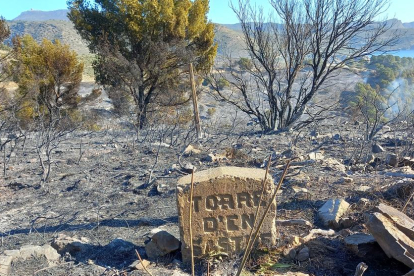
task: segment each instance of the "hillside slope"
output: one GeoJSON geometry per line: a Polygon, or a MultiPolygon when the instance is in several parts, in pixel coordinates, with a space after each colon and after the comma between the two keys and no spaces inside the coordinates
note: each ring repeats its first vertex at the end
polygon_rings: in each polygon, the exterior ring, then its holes
{"type": "Polygon", "coordinates": [[[80,55],[84,55],[89,53],[89,51],[86,44],[77,33],[70,21],[58,20],[36,21],[8,21],[11,32],[11,38],[17,35],[22,36],[28,34],[35,38],[39,42],[44,38],[51,40],[59,39],[62,43],[67,44],[80,55]]]}

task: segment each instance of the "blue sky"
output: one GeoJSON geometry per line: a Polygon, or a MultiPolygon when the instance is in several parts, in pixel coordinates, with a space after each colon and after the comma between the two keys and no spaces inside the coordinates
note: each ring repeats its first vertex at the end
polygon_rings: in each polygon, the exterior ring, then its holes
{"type": "MultiPolygon", "coordinates": [[[[8,20],[10,20],[18,16],[21,12],[33,9],[47,11],[66,8],[66,0],[11,0],[0,0],[0,14],[8,20]]],[[[210,0],[210,8],[209,19],[216,23],[237,23],[237,18],[229,7],[229,0],[210,0]]],[[[392,18],[396,17],[404,22],[414,22],[414,0],[390,0],[390,7],[387,12],[388,18],[392,18]]],[[[267,0],[250,0],[251,3],[263,6],[265,11],[270,11],[271,7],[267,0]]],[[[231,0],[235,2],[238,0],[231,0]]]]}

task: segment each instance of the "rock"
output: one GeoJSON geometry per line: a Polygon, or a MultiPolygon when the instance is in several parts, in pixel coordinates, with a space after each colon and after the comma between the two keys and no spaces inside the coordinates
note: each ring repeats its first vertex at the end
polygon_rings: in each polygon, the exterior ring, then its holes
{"type": "Polygon", "coordinates": [[[50,245],[47,244],[43,246],[43,248],[44,254],[47,259],[50,262],[48,263],[54,262],[56,262],[60,259],[61,255],[50,245]]]}
{"type": "Polygon", "coordinates": [[[191,145],[188,145],[184,150],[183,154],[188,156],[193,155],[200,154],[201,152],[201,150],[200,150],[195,147],[191,145]]]}
{"type": "Polygon", "coordinates": [[[339,231],[338,234],[343,237],[344,237],[344,238],[349,236],[353,234],[353,232],[349,229],[343,229],[339,231]]]}
{"type": "Polygon", "coordinates": [[[134,254],[135,245],[132,243],[119,238],[112,240],[109,244],[105,246],[113,255],[125,255],[134,254]]]}
{"type": "Polygon", "coordinates": [[[13,258],[14,257],[10,256],[0,255],[0,276],[8,276],[10,271],[10,266],[12,262],[13,258]]]}
{"type": "Polygon", "coordinates": [[[406,166],[396,170],[387,172],[383,175],[388,176],[395,177],[410,178],[414,178],[414,172],[411,168],[411,167],[406,166]]]}
{"type": "Polygon", "coordinates": [[[335,140],[340,140],[342,138],[340,134],[335,134],[332,138],[335,140]]]}
{"type": "Polygon", "coordinates": [[[385,204],[381,204],[375,208],[373,214],[368,216],[368,220],[366,226],[369,231],[384,251],[388,257],[391,257],[403,263],[413,269],[414,265],[414,221],[410,218],[396,209],[385,204]]]}
{"type": "Polygon", "coordinates": [[[347,236],[344,240],[344,242],[347,248],[355,254],[360,257],[364,257],[365,255],[371,251],[375,250],[374,246],[376,242],[373,236],[368,234],[362,233],[358,233],[353,235],[347,236]]]}
{"type": "Polygon", "coordinates": [[[400,181],[399,181],[394,185],[393,185],[388,189],[386,193],[390,195],[391,197],[395,197],[395,196],[403,200],[407,199],[412,193],[414,189],[414,180],[410,179],[404,179],[400,181]]]}
{"type": "Polygon", "coordinates": [[[294,195],[296,199],[309,199],[311,196],[308,190],[308,189],[295,186],[291,187],[291,188],[295,194],[296,195],[294,195]]]}
{"type": "Polygon", "coordinates": [[[146,267],[144,268],[148,268],[148,267],[151,263],[151,262],[145,259],[143,259],[142,262],[142,264],[140,260],[138,260],[132,263],[129,267],[129,268],[137,270],[144,270],[143,264],[146,267]]]}
{"type": "Polygon", "coordinates": [[[20,250],[5,250],[4,253],[4,255],[13,257],[14,258],[19,256],[20,254],[20,250]]]}
{"type": "Polygon", "coordinates": [[[201,161],[206,162],[215,162],[216,160],[216,158],[214,154],[211,153],[207,155],[202,158],[201,161]]]}
{"type": "Polygon", "coordinates": [[[360,198],[358,202],[358,205],[361,206],[365,206],[370,203],[370,200],[365,198],[360,198]]]}
{"type": "Polygon", "coordinates": [[[37,257],[43,255],[43,248],[40,246],[26,245],[21,247],[19,257],[25,260],[31,257],[37,257]]]}
{"type": "Polygon", "coordinates": [[[63,234],[59,234],[58,237],[53,240],[51,246],[55,249],[56,249],[58,253],[62,254],[67,252],[71,254],[71,255],[87,250],[88,244],[86,243],[90,242],[85,238],[81,238],[81,240],[78,239],[74,237],[70,237],[63,234]]]}
{"type": "Polygon", "coordinates": [[[319,135],[319,133],[315,130],[313,130],[310,132],[310,136],[313,137],[317,138],[319,135]]]}
{"type": "Polygon", "coordinates": [[[161,183],[156,186],[157,193],[160,195],[170,193],[168,192],[173,191],[176,189],[171,190],[169,185],[167,184],[161,184],[161,183]]]}
{"type": "Polygon", "coordinates": [[[186,172],[190,174],[194,171],[194,172],[198,169],[195,166],[190,163],[186,163],[182,169],[186,172]]]}
{"type": "Polygon", "coordinates": [[[30,258],[37,258],[42,256],[46,257],[50,265],[57,262],[60,258],[60,256],[55,249],[54,249],[49,245],[40,246],[30,245],[25,245],[20,248],[20,250],[5,250],[4,255],[0,255],[0,276],[9,276],[10,266],[12,262],[15,258],[26,260],[30,258]]]}
{"type": "Polygon", "coordinates": [[[146,244],[145,248],[147,256],[151,259],[156,259],[179,249],[180,245],[180,241],[177,239],[172,235],[166,231],[160,231],[155,234],[152,237],[150,242],[146,244]]]}
{"type": "Polygon", "coordinates": [[[383,132],[387,132],[391,131],[391,127],[386,125],[387,126],[383,126],[382,129],[385,131],[383,132]]]}
{"type": "Polygon", "coordinates": [[[342,199],[330,199],[319,209],[318,214],[324,225],[324,226],[334,228],[332,229],[337,229],[339,226],[339,220],[342,215],[347,211],[349,207],[349,203],[342,199]]]}
{"type": "MultiPolygon", "coordinates": [[[[197,172],[194,176],[194,197],[192,217],[192,225],[195,257],[200,258],[213,251],[217,251],[229,254],[237,254],[242,253],[247,243],[248,234],[254,223],[257,206],[264,206],[260,209],[262,213],[265,207],[270,205],[270,211],[264,221],[257,241],[263,244],[276,245],[276,203],[272,198],[275,187],[272,176],[268,175],[262,200],[260,203],[260,196],[262,192],[262,184],[266,171],[261,169],[234,167],[219,167],[197,172]]],[[[186,265],[191,262],[189,224],[189,210],[190,204],[188,200],[191,180],[191,175],[187,175],[178,180],[177,189],[177,206],[179,217],[180,234],[182,245],[181,250],[183,261],[186,265]]]]}
{"type": "Polygon", "coordinates": [[[360,185],[362,186],[357,186],[355,189],[355,191],[362,192],[366,192],[370,190],[371,188],[370,186],[360,185]]]}
{"type": "Polygon", "coordinates": [[[307,155],[307,160],[323,160],[324,158],[323,154],[321,153],[323,152],[312,152],[307,155]]]}
{"type": "Polygon", "coordinates": [[[338,181],[342,184],[351,184],[355,181],[351,178],[349,177],[340,177],[342,178],[338,181]]]}
{"type": "Polygon", "coordinates": [[[349,218],[341,218],[339,222],[340,228],[350,228],[356,225],[357,223],[357,221],[355,219],[351,218],[347,217],[349,218]]]}
{"type": "Polygon", "coordinates": [[[394,167],[398,165],[398,156],[395,154],[389,154],[386,156],[385,163],[388,165],[394,167]]]}
{"type": "Polygon", "coordinates": [[[385,150],[381,145],[377,144],[373,144],[372,147],[372,152],[375,153],[380,153],[385,152],[385,150]]]}
{"type": "Polygon", "coordinates": [[[373,154],[369,154],[367,155],[363,158],[361,159],[361,163],[366,164],[370,164],[374,162],[375,160],[375,156],[373,154]]]}
{"type": "Polygon", "coordinates": [[[305,247],[300,250],[296,256],[296,260],[302,262],[308,260],[310,256],[310,252],[309,248],[305,246],[305,247]]]}
{"type": "Polygon", "coordinates": [[[286,253],[286,256],[292,259],[293,260],[297,259],[296,258],[297,253],[295,249],[293,248],[289,248],[286,253]]]}
{"type": "Polygon", "coordinates": [[[403,161],[404,166],[414,167],[414,159],[413,159],[409,157],[403,157],[402,163],[403,161]]]}
{"type": "Polygon", "coordinates": [[[405,274],[402,276],[414,276],[414,269],[405,274]]]}
{"type": "Polygon", "coordinates": [[[340,162],[337,160],[333,158],[327,158],[323,160],[323,165],[326,169],[334,171],[345,172],[346,170],[345,165],[340,162]]]}

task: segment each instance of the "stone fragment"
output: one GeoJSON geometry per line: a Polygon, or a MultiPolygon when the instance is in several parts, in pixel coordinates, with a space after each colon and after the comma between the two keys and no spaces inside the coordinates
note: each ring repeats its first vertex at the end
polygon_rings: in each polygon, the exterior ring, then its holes
{"type": "Polygon", "coordinates": [[[402,276],[414,276],[414,269],[405,274],[402,276]]]}
{"type": "Polygon", "coordinates": [[[190,163],[186,163],[185,165],[184,163],[183,169],[182,167],[183,171],[184,171],[191,174],[194,170],[194,172],[198,169],[195,166],[190,163]]]}
{"type": "Polygon", "coordinates": [[[41,246],[25,245],[20,248],[20,252],[19,257],[25,260],[31,257],[35,257],[39,256],[44,255],[44,252],[42,247],[41,246]]]}
{"type": "Polygon", "coordinates": [[[403,157],[402,163],[403,161],[404,166],[414,167],[414,159],[409,157],[403,157]]]}
{"type": "Polygon", "coordinates": [[[134,262],[130,265],[129,264],[129,268],[137,270],[144,270],[143,264],[146,267],[144,268],[148,268],[148,267],[151,263],[151,262],[145,259],[143,259],[142,262],[142,264],[140,260],[138,260],[134,262]]]}
{"type": "Polygon", "coordinates": [[[341,218],[339,222],[340,228],[350,228],[357,224],[356,220],[353,218],[348,217],[346,218],[341,218]]]}
{"type": "Polygon", "coordinates": [[[50,263],[51,262],[55,262],[59,260],[61,256],[60,255],[51,245],[47,244],[42,246],[44,255],[50,263]]]}
{"type": "Polygon", "coordinates": [[[310,252],[309,248],[305,246],[305,247],[300,250],[297,254],[296,256],[296,260],[302,262],[308,260],[310,256],[310,252]]]}
{"type": "Polygon", "coordinates": [[[8,276],[10,271],[10,266],[13,259],[13,257],[11,256],[0,255],[0,276],[8,276]]]}
{"type": "Polygon", "coordinates": [[[166,231],[160,231],[155,234],[152,237],[150,242],[146,244],[145,248],[147,256],[151,259],[156,259],[179,249],[180,245],[180,241],[177,239],[172,235],[166,231]]]}
{"type": "MultiPolygon", "coordinates": [[[[227,253],[241,253],[245,248],[250,230],[253,226],[257,205],[261,205],[260,211],[258,215],[261,219],[266,205],[271,204],[270,212],[265,219],[258,239],[260,243],[276,244],[276,227],[275,223],[276,213],[276,201],[269,202],[275,189],[272,177],[268,174],[262,201],[259,202],[262,189],[262,182],[265,175],[265,170],[249,168],[229,167],[220,167],[198,172],[194,176],[194,184],[193,211],[191,227],[193,232],[194,250],[195,257],[199,258],[213,251],[227,253]]],[[[177,187],[177,200],[179,219],[180,234],[182,245],[181,250],[184,263],[190,263],[189,208],[189,195],[191,179],[190,175],[179,179],[177,187]]]]}
{"type": "Polygon", "coordinates": [[[308,160],[323,160],[324,158],[323,154],[321,153],[323,152],[312,152],[308,154],[307,157],[308,160]]]}
{"type": "Polygon", "coordinates": [[[368,253],[374,249],[373,244],[374,246],[376,242],[373,236],[368,234],[362,233],[358,233],[353,235],[347,236],[344,240],[344,242],[347,248],[355,254],[360,257],[363,257],[368,253]]]}
{"type": "Polygon", "coordinates": [[[385,204],[381,204],[375,208],[373,214],[368,216],[368,220],[366,226],[369,231],[384,251],[388,257],[391,257],[403,263],[409,267],[414,269],[414,221],[410,218],[396,209],[385,204]]]}
{"type": "Polygon", "coordinates": [[[340,177],[342,178],[338,181],[342,184],[351,184],[355,181],[351,178],[349,177],[340,177]]]}
{"type": "Polygon", "coordinates": [[[346,170],[346,166],[337,160],[333,158],[325,158],[323,161],[323,166],[327,169],[333,171],[345,172],[346,170]]]}
{"type": "Polygon", "coordinates": [[[51,246],[55,249],[56,249],[58,253],[62,254],[67,252],[73,255],[79,252],[84,251],[87,249],[88,243],[87,245],[88,241],[85,237],[80,240],[74,237],[70,237],[66,235],[62,234],[59,234],[58,237],[53,240],[51,246]]]}
{"type": "Polygon", "coordinates": [[[324,226],[336,229],[339,227],[339,220],[342,215],[347,211],[350,205],[349,203],[342,199],[331,199],[327,201],[326,201],[324,205],[319,209],[318,214],[324,225],[324,226]]]}
{"type": "Polygon", "coordinates": [[[193,155],[200,154],[201,152],[202,151],[198,149],[192,145],[188,145],[184,150],[183,154],[188,156],[193,155]]]}
{"type": "Polygon", "coordinates": [[[385,150],[381,145],[377,144],[373,144],[372,147],[372,152],[375,153],[380,153],[385,152],[385,150]]]}
{"type": "Polygon", "coordinates": [[[296,249],[292,248],[290,249],[288,249],[287,252],[286,256],[290,257],[293,261],[294,259],[295,261],[297,253],[296,249]]]}
{"type": "Polygon", "coordinates": [[[414,189],[414,180],[410,179],[405,179],[400,181],[399,181],[394,185],[393,185],[387,190],[387,194],[388,194],[392,197],[398,196],[397,197],[403,200],[406,200],[412,193],[414,189]]]}
{"type": "Polygon", "coordinates": [[[398,165],[398,156],[395,154],[389,154],[386,156],[385,163],[388,165],[394,167],[398,165]]]}
{"type": "Polygon", "coordinates": [[[20,250],[5,250],[4,253],[4,255],[13,257],[14,258],[19,256],[20,254],[20,250]]]}
{"type": "Polygon", "coordinates": [[[294,195],[296,199],[308,199],[312,196],[311,195],[308,190],[308,189],[300,187],[294,186],[293,185],[292,189],[295,194],[296,195],[294,195]]]}
{"type": "Polygon", "coordinates": [[[215,162],[216,160],[216,156],[214,154],[210,153],[210,154],[204,156],[201,160],[204,162],[215,162]]]}
{"type": "Polygon", "coordinates": [[[370,186],[362,185],[361,186],[357,186],[355,189],[355,191],[362,192],[366,192],[370,190],[371,188],[370,186]]]}
{"type": "Polygon", "coordinates": [[[375,160],[375,156],[373,154],[370,154],[366,155],[366,156],[362,158],[361,163],[366,164],[370,164],[374,162],[375,160]]]}
{"type": "Polygon", "coordinates": [[[342,138],[340,134],[334,134],[332,138],[335,140],[340,140],[342,138]]]}

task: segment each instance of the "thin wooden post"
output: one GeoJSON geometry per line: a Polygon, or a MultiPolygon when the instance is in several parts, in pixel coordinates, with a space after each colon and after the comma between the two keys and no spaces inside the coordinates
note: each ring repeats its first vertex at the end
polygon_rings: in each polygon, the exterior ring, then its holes
{"type": "Polygon", "coordinates": [[[195,81],[194,77],[193,66],[191,62],[189,66],[190,75],[190,79],[192,91],[193,108],[194,114],[194,119],[197,135],[199,139],[202,138],[201,127],[200,122],[200,118],[199,114],[197,98],[195,81]]]}

